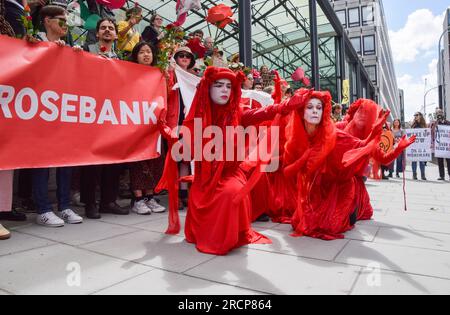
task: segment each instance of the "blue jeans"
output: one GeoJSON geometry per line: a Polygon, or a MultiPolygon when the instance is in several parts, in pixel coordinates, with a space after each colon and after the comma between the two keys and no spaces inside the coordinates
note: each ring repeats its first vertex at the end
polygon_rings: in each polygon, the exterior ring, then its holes
{"type": "Polygon", "coordinates": [[[398,174],[403,173],[405,165],[403,164],[405,163],[404,158],[404,153],[403,153],[397,158],[396,163],[396,173],[398,174]]]}
{"type": "MultiPolygon", "coordinates": [[[[422,178],[423,177],[425,177],[425,172],[426,162],[419,162],[420,164],[420,169],[422,178]]],[[[416,175],[417,175],[417,167],[418,162],[412,162],[412,166],[413,174],[416,175]]]]}
{"type": "MultiPolygon", "coordinates": [[[[48,196],[48,192],[49,168],[45,169],[33,169],[32,179],[33,189],[33,198],[36,205],[38,214],[42,214],[53,211],[51,203],[48,196]]],[[[72,168],[69,167],[65,168],[58,168],[56,177],[57,179],[57,188],[58,210],[62,211],[70,208],[70,201],[72,168]]]]}

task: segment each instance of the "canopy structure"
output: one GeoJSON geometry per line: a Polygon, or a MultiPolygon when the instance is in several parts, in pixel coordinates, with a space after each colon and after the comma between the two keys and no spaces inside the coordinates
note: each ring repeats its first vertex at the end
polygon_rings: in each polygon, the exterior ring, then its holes
{"type": "MultiPolygon", "coordinates": [[[[191,11],[183,27],[188,33],[200,29],[205,33],[205,37],[212,37],[217,45],[222,48],[227,56],[231,56],[239,52],[251,61],[251,66],[258,69],[265,64],[271,69],[277,69],[283,78],[289,78],[298,67],[302,67],[308,77],[310,77],[314,87],[331,91],[333,98],[336,102],[341,102],[343,98],[342,86],[344,80],[348,80],[350,88],[348,92],[351,101],[359,97],[374,98],[375,89],[328,1],[321,0],[224,0],[219,2],[211,0],[201,0],[201,10],[191,11]],[[232,8],[236,21],[221,29],[206,22],[207,11],[220,3],[227,5],[232,8]],[[248,14],[244,12],[246,6],[249,10],[248,14]]],[[[148,25],[151,15],[157,13],[165,19],[166,24],[176,21],[176,0],[139,0],[139,4],[144,10],[144,18],[139,26],[142,30],[148,25]]],[[[124,8],[135,6],[135,1],[128,0],[124,8]]]]}

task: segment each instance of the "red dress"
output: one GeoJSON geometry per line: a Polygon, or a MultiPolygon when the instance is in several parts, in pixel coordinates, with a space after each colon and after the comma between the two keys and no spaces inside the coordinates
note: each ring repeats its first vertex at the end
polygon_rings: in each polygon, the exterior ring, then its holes
{"type": "MultiPolygon", "coordinates": [[[[204,159],[195,162],[195,171],[189,196],[189,202],[185,228],[186,241],[196,244],[198,250],[205,253],[217,255],[225,255],[234,249],[246,244],[270,244],[271,242],[268,238],[258,233],[251,228],[252,209],[250,196],[244,193],[247,183],[246,175],[238,162],[214,161],[210,162],[204,159]]],[[[194,119],[202,118],[202,130],[212,125],[220,127],[224,131],[227,126],[245,126],[254,125],[273,119],[280,111],[280,106],[275,105],[260,109],[243,112],[240,105],[241,83],[244,78],[243,74],[234,74],[232,70],[210,67],[205,72],[204,76],[197,90],[189,115],[185,120],[184,124],[194,135],[194,119]],[[210,86],[219,79],[229,79],[232,83],[232,94],[228,105],[218,106],[212,103],[209,94],[210,86]]],[[[170,222],[169,232],[176,233],[177,221],[170,222]]],[[[163,182],[168,185],[174,180],[163,176],[163,182]]],[[[194,152],[193,138],[191,138],[191,152],[194,152]]],[[[174,174],[169,166],[166,175],[174,174]]],[[[178,197],[169,192],[171,200],[178,197]]],[[[208,141],[203,138],[203,147],[208,141]]],[[[171,215],[170,219],[173,220],[177,218],[171,215]]],[[[171,201],[172,206],[177,202],[171,201]]],[[[174,212],[173,206],[170,213],[174,212]]]]}
{"type": "MultiPolygon", "coordinates": [[[[367,156],[370,155],[377,142],[371,138],[363,141],[344,132],[336,129],[331,119],[331,97],[328,92],[310,92],[303,96],[304,107],[313,98],[321,99],[324,108],[322,121],[315,132],[311,135],[306,133],[304,125],[304,108],[292,117],[292,130],[286,146],[285,159],[286,164],[285,173],[296,177],[298,192],[297,208],[292,219],[292,224],[294,231],[293,236],[308,236],[328,240],[343,238],[343,233],[353,228],[349,217],[356,211],[356,202],[354,197],[357,193],[356,175],[362,172],[365,168],[367,156]]],[[[376,131],[372,136],[376,138],[376,131]]]]}

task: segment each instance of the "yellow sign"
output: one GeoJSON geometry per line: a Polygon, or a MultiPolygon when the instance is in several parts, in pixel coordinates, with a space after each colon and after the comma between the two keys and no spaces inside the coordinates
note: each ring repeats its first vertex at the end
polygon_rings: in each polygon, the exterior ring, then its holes
{"type": "Polygon", "coordinates": [[[344,80],[342,83],[342,99],[341,103],[344,104],[349,104],[350,102],[350,84],[349,80],[344,80]]]}

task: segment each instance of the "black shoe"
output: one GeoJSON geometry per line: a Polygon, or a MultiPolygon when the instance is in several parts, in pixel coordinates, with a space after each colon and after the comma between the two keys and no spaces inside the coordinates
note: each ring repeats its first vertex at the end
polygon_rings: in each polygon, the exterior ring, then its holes
{"type": "Polygon", "coordinates": [[[101,214],[102,213],[112,214],[121,215],[129,215],[129,210],[121,207],[116,203],[114,202],[104,205],[101,205],[99,210],[101,214]]]}
{"type": "Polygon", "coordinates": [[[424,176],[421,177],[422,181],[427,181],[427,178],[424,176]]]}
{"type": "Polygon", "coordinates": [[[389,177],[388,177],[384,175],[382,176],[382,180],[389,180],[389,177]]]}
{"type": "Polygon", "coordinates": [[[86,205],[85,210],[85,214],[87,218],[96,220],[101,219],[101,216],[97,207],[95,204],[89,204],[91,205],[86,205]]]}
{"type": "Polygon", "coordinates": [[[436,179],[439,181],[445,181],[445,178],[439,177],[441,178],[436,179]]]}
{"type": "Polygon", "coordinates": [[[417,175],[413,175],[413,180],[418,180],[418,176],[417,175]]]}
{"type": "Polygon", "coordinates": [[[264,214],[262,215],[255,220],[258,222],[268,222],[270,221],[270,217],[268,215],[264,214]]]}
{"type": "Polygon", "coordinates": [[[9,221],[22,222],[27,220],[27,218],[25,214],[15,211],[17,210],[13,210],[9,212],[0,212],[0,220],[7,221],[9,221]]]}
{"type": "Polygon", "coordinates": [[[397,178],[400,178],[400,176],[398,172],[396,175],[397,178]]]}
{"type": "Polygon", "coordinates": [[[388,177],[391,178],[393,178],[393,174],[394,173],[390,172],[388,177]]]}

